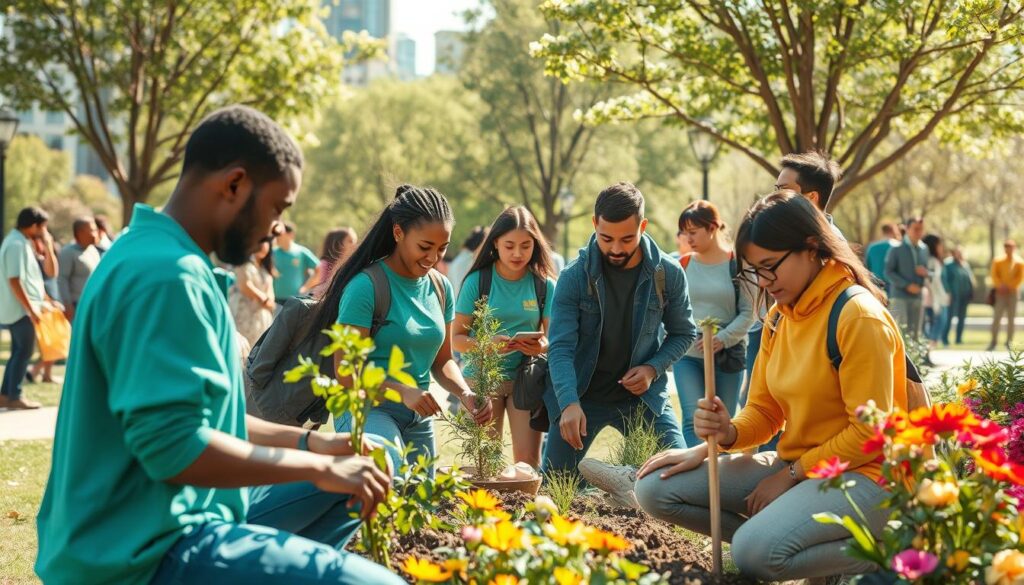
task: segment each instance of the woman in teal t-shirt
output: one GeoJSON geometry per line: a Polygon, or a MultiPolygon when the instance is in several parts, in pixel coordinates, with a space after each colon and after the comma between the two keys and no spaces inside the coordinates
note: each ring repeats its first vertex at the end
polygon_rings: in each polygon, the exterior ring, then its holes
{"type": "MultiPolygon", "coordinates": [[[[434,189],[403,185],[397,189],[395,198],[386,207],[348,261],[337,269],[314,314],[311,331],[320,331],[335,323],[351,326],[368,336],[372,322],[375,298],[373,284],[364,269],[379,261],[390,286],[391,305],[384,324],[373,338],[376,346],[369,359],[380,365],[386,365],[393,346],[400,347],[409,365],[406,371],[416,380],[416,387],[407,386],[390,379],[386,385],[401,394],[402,403],[387,402],[371,410],[366,423],[365,433],[393,443],[398,449],[390,448],[395,470],[401,465],[397,452],[408,444],[414,447],[410,460],[421,454],[431,456],[436,452],[432,417],[442,411],[428,390],[431,376],[446,390],[457,396],[473,413],[477,421],[483,423],[491,419],[490,405],[475,410],[473,395],[452,355],[451,324],[454,315],[451,284],[442,275],[445,303],[443,307],[430,274],[444,255],[449,243],[453,218],[446,198],[434,189]]],[[[336,429],[348,429],[351,420],[347,416],[335,421],[336,429]]]]}
{"type": "MultiPolygon", "coordinates": [[[[509,349],[502,366],[506,379],[498,396],[491,399],[495,422],[491,429],[496,436],[502,435],[504,417],[507,412],[512,438],[514,459],[539,468],[542,434],[530,428],[530,412],[515,408],[512,399],[512,381],[524,355],[534,356],[546,353],[548,342],[546,334],[554,292],[553,272],[550,249],[533,215],[522,206],[507,209],[495,220],[461,288],[456,307],[454,346],[457,351],[464,353],[472,349],[476,342],[468,333],[473,324],[475,304],[481,296],[481,274],[490,272],[490,287],[487,303],[493,310],[493,314],[502,324],[502,334],[496,337],[509,349]],[[547,292],[542,316],[537,295],[538,279],[547,292]],[[520,340],[511,338],[520,332],[541,332],[539,337],[520,340]]],[[[472,378],[472,368],[466,367],[466,376],[472,378]]]]}

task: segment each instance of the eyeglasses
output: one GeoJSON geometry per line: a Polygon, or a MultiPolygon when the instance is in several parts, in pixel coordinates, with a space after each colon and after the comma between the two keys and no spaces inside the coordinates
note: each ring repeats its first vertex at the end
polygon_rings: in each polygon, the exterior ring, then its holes
{"type": "Polygon", "coordinates": [[[757,267],[745,268],[738,273],[737,278],[755,286],[760,287],[758,280],[762,279],[770,283],[774,283],[777,279],[777,271],[789,256],[800,250],[798,249],[792,249],[785,254],[775,263],[769,267],[757,267]]]}

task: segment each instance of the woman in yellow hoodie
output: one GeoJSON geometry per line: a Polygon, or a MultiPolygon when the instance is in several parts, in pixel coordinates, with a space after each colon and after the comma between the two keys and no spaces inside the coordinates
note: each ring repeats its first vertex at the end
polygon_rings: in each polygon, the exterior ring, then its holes
{"type": "MultiPolygon", "coordinates": [[[[759,579],[784,580],[862,573],[874,570],[874,565],[848,557],[841,551],[850,534],[843,528],[816,523],[813,513],[855,514],[840,491],[819,492],[820,480],[809,479],[806,472],[820,461],[836,457],[850,464],[846,475],[857,483],[850,493],[878,532],[884,527],[888,512],[877,509],[884,492],[876,483],[879,473],[878,452],[864,453],[862,447],[872,430],[858,421],[855,410],[872,399],[881,409],[906,408],[904,347],[898,327],[885,307],[886,299],[848,244],[834,234],[823,214],[804,198],[791,191],[779,191],[757,202],[747,213],[738,231],[736,246],[745,266],[741,276],[751,279],[776,302],[766,317],[761,349],[752,372],[748,403],[734,419],[719,399],[699,402],[694,424],[698,436],[715,435],[728,454],[719,457],[723,537],[732,543],[733,560],[742,573],[759,579]],[[869,292],[851,297],[839,315],[836,338],[843,359],[837,371],[825,349],[830,308],[842,291],[857,284],[869,292]],[[784,429],[777,450],[750,455],[738,453],[767,443],[777,431],[784,429]]],[[[635,488],[638,502],[650,515],[705,534],[711,533],[706,442],[696,448],[667,450],[651,458],[640,470],[635,488]]]]}

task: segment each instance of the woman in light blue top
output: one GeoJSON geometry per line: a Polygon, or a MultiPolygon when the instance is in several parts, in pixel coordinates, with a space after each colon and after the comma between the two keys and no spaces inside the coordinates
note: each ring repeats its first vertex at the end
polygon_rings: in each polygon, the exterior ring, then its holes
{"type": "MultiPolygon", "coordinates": [[[[379,262],[390,288],[391,304],[384,323],[374,336],[375,348],[369,359],[379,365],[387,364],[393,345],[400,348],[409,364],[406,370],[417,382],[414,388],[389,379],[386,384],[401,394],[401,403],[387,402],[373,409],[367,418],[365,433],[383,438],[398,448],[389,447],[395,470],[402,464],[397,453],[407,445],[413,446],[410,461],[421,455],[433,456],[435,449],[432,417],[442,411],[429,390],[431,374],[440,386],[459,397],[480,423],[491,419],[490,404],[475,408],[474,396],[452,356],[451,322],[454,315],[451,283],[439,274],[431,274],[448,247],[453,223],[452,213],[445,197],[434,189],[402,185],[348,261],[337,269],[313,316],[311,331],[318,332],[334,323],[352,326],[363,335],[369,335],[373,319],[375,296],[373,281],[365,271],[370,265],[379,262]]],[[[345,416],[335,421],[336,429],[347,430],[351,424],[350,417],[345,416]]]]}
{"type": "MultiPolygon", "coordinates": [[[[726,227],[715,206],[705,201],[698,201],[689,205],[680,216],[679,225],[693,252],[679,259],[686,271],[694,320],[698,322],[706,318],[716,318],[719,323],[719,330],[711,341],[715,355],[715,391],[729,409],[730,415],[735,413],[744,377],[746,362],[745,344],[748,331],[755,319],[752,305],[753,293],[735,280],[736,260],[725,234],[726,227]]],[[[698,400],[704,398],[705,390],[703,347],[707,341],[699,337],[686,355],[673,366],[673,373],[683,412],[683,435],[688,447],[694,447],[702,441],[694,433],[693,418],[698,400]]]]}
{"type": "MultiPolygon", "coordinates": [[[[517,369],[525,357],[546,354],[548,342],[546,333],[554,291],[553,270],[550,249],[533,215],[523,206],[508,208],[499,215],[492,225],[462,286],[456,307],[454,346],[456,350],[464,354],[475,347],[476,342],[469,332],[474,322],[475,302],[484,295],[495,316],[502,324],[501,334],[495,338],[506,344],[507,352],[502,368],[506,381],[491,402],[496,421],[491,428],[493,434],[500,437],[503,431],[504,414],[508,415],[515,461],[528,463],[539,469],[542,434],[530,428],[530,412],[516,408],[512,399],[513,382],[517,369]],[[541,335],[520,339],[512,339],[516,333],[537,333],[541,335]],[[537,295],[542,289],[544,298],[543,308],[537,295]]],[[[464,372],[472,379],[474,372],[469,365],[464,372]]]]}

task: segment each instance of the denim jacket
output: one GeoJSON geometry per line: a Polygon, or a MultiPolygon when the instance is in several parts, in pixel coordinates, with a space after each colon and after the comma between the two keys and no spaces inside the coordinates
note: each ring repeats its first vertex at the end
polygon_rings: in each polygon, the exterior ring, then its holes
{"type": "MultiPolygon", "coordinates": [[[[588,388],[595,371],[599,354],[606,290],[601,266],[602,258],[594,235],[587,247],[580,250],[580,256],[567,266],[561,274],[555,291],[549,329],[549,384],[545,394],[545,402],[553,422],[567,406],[579,401],[588,388]]],[[[644,233],[640,244],[643,260],[634,295],[634,314],[632,324],[632,351],[630,366],[651,365],[657,374],[649,390],[640,397],[654,413],[661,413],[668,401],[666,370],[683,356],[696,339],[697,331],[693,321],[685,274],[679,262],[660,250],[652,238],[644,233]],[[665,271],[664,306],[660,304],[655,285],[656,271],[665,271]],[[662,341],[659,331],[662,323],[667,334],[662,341]]]]}

